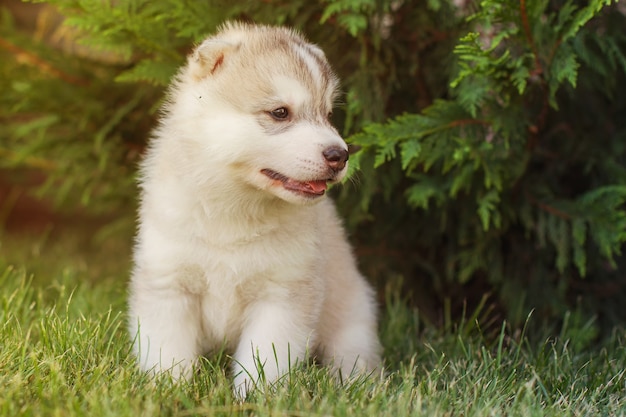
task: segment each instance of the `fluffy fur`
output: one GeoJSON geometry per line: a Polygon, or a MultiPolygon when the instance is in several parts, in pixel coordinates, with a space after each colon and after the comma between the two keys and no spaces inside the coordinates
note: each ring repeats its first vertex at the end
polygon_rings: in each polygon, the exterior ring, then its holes
{"type": "Polygon", "coordinates": [[[332,202],[325,197],[326,185],[342,180],[347,168],[347,146],[328,121],[338,83],[322,51],[290,29],[230,23],[195,49],[169,89],[169,99],[141,167],[141,203],[129,302],[129,328],[140,367],[146,370],[171,372],[174,377],[189,377],[199,355],[226,346],[233,358],[235,390],[243,395],[259,382],[260,364],[266,381],[274,381],[310,352],[346,377],[358,372],[370,372],[380,365],[376,323],[376,309],[371,289],[356,268],[355,261],[332,202]]]}

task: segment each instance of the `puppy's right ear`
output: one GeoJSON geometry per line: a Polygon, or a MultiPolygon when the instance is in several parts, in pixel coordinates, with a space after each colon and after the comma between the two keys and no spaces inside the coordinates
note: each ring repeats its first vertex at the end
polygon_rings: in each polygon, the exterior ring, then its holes
{"type": "Polygon", "coordinates": [[[235,44],[214,38],[209,38],[202,42],[193,52],[189,58],[189,73],[195,80],[199,81],[218,72],[223,65],[226,58],[238,48],[238,44],[235,44]]]}

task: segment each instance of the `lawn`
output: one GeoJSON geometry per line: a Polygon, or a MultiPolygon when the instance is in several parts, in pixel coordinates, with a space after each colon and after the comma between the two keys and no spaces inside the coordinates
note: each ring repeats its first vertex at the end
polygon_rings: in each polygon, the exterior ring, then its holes
{"type": "Polygon", "coordinates": [[[0,235],[0,413],[4,416],[302,416],[514,416],[610,416],[626,415],[626,331],[616,329],[611,338],[590,345],[585,335],[585,323],[575,324],[566,317],[559,337],[527,338],[522,331],[511,331],[505,326],[492,337],[481,337],[480,324],[469,318],[462,324],[443,330],[421,324],[418,313],[406,306],[393,288],[387,288],[387,301],[382,309],[380,332],[385,348],[386,374],[356,381],[348,386],[339,386],[323,368],[312,365],[294,370],[271,390],[255,393],[242,404],[233,398],[228,373],[228,354],[217,353],[205,361],[194,379],[188,383],[173,383],[165,377],[153,379],[135,369],[125,328],[125,297],[128,262],[128,244],[103,244],[95,251],[71,239],[29,239],[0,235]]]}

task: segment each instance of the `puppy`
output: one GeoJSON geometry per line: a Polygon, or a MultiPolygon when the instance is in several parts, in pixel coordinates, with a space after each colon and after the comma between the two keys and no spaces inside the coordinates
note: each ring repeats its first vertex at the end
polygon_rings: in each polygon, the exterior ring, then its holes
{"type": "Polygon", "coordinates": [[[359,373],[368,373],[380,366],[375,304],[371,288],[359,272],[332,202],[325,196],[328,185],[338,182],[345,176],[348,163],[348,148],[329,120],[339,83],[321,50],[290,29],[229,22],[195,49],[169,89],[169,97],[140,169],[141,200],[129,300],[129,329],[141,368],[188,378],[199,355],[224,347],[232,354],[235,392],[243,396],[256,385],[275,381],[310,353],[346,378],[359,373]]]}

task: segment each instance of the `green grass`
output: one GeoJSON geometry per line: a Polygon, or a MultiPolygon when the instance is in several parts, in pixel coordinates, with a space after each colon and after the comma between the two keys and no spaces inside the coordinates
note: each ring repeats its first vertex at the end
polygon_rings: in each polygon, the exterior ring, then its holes
{"type": "Polygon", "coordinates": [[[173,384],[167,377],[152,379],[135,369],[125,329],[125,300],[127,261],[127,247],[110,245],[92,254],[80,249],[81,244],[19,242],[0,237],[0,413],[4,416],[295,416],[514,416],[611,416],[626,415],[626,332],[618,330],[600,346],[590,347],[566,336],[584,334],[584,328],[563,328],[562,336],[532,343],[522,335],[511,336],[506,328],[492,340],[484,338],[470,320],[456,330],[441,331],[420,325],[417,313],[406,307],[393,290],[388,290],[388,301],[380,323],[388,371],[386,375],[359,380],[349,386],[338,386],[323,368],[312,366],[295,370],[270,391],[254,393],[246,402],[239,403],[232,396],[226,355],[219,355],[203,362],[202,369],[190,383],[173,384]]]}

